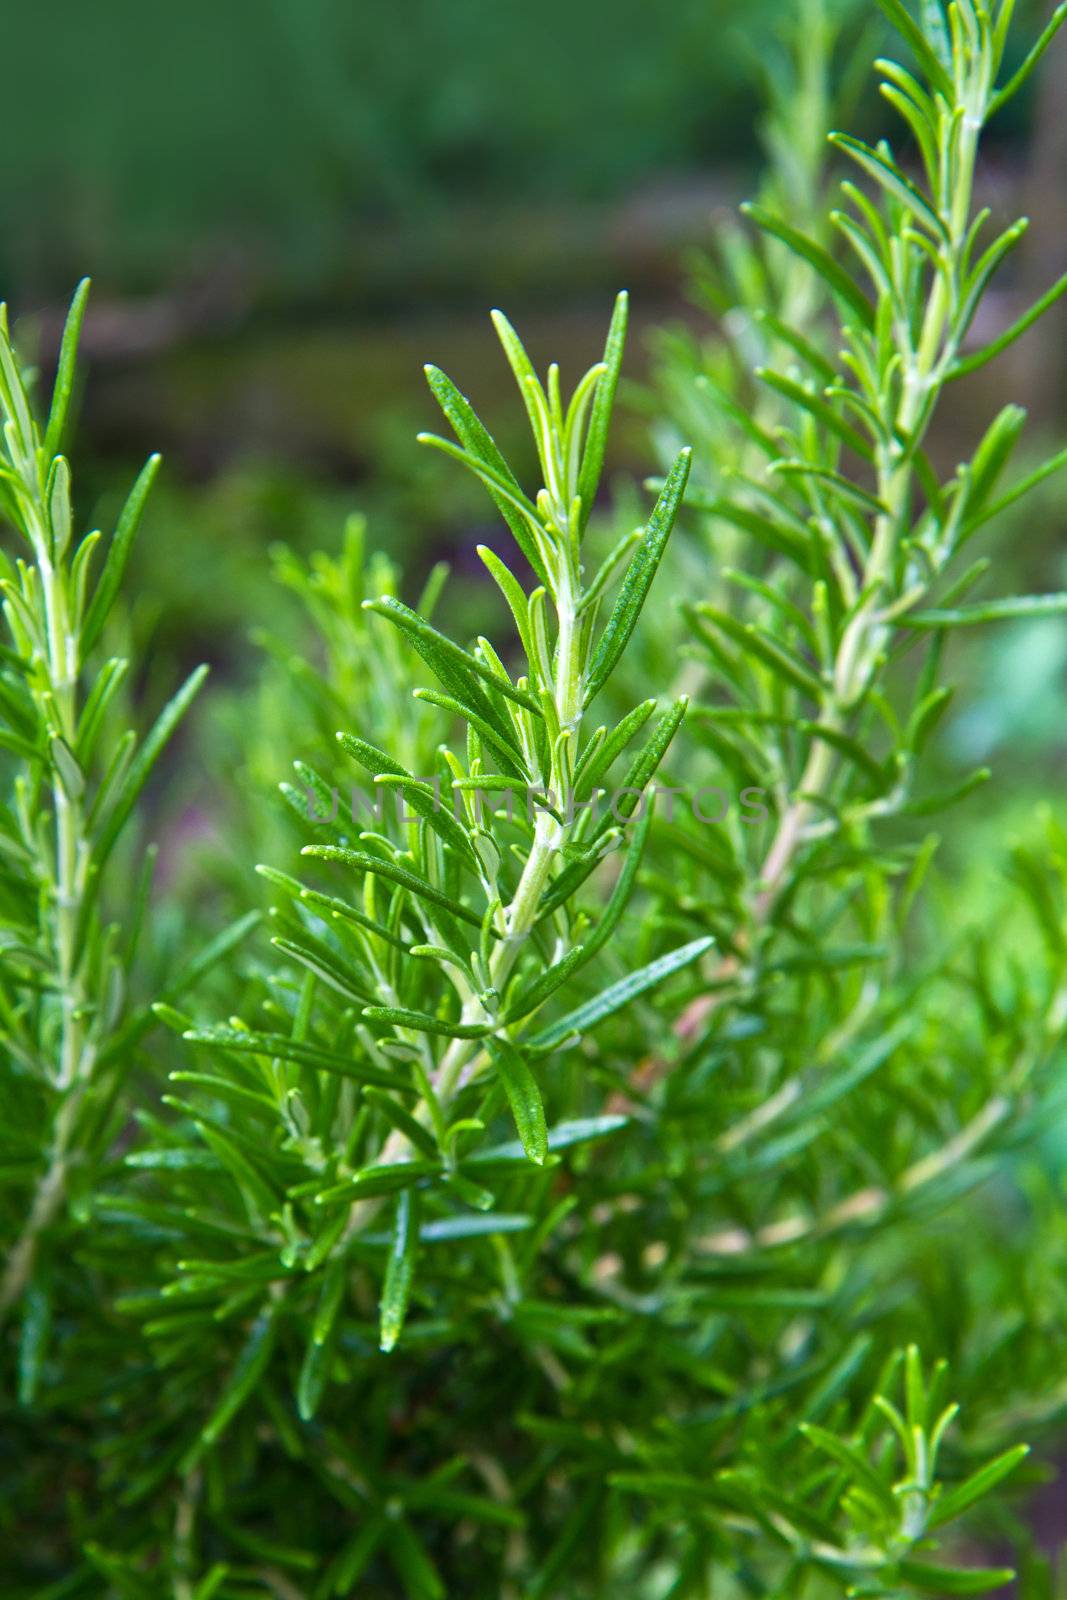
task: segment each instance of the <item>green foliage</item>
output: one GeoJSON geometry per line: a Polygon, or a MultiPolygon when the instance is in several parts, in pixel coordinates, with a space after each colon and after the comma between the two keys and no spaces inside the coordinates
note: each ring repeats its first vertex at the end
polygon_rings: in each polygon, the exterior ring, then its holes
{"type": "MultiPolygon", "coordinates": [[[[204,0],[149,14],[131,0],[113,0],[93,19],[67,0],[46,24],[31,7],[10,16],[9,48],[24,65],[8,86],[5,125],[0,171],[11,223],[0,254],[4,273],[54,273],[90,253],[97,277],[139,289],[170,275],[202,271],[206,244],[216,242],[254,263],[255,290],[265,272],[302,292],[350,273],[354,239],[360,250],[360,288],[391,299],[397,284],[424,285],[427,247],[447,263],[464,241],[448,212],[477,198],[488,204],[516,193],[557,206],[618,193],[650,172],[695,166],[710,149],[741,156],[752,96],[742,74],[731,70],[757,19],[739,20],[723,1],[681,0],[650,29],[640,0],[590,0],[578,11],[559,0],[501,10],[485,0],[462,0],[444,13],[429,0],[416,0],[401,30],[385,0],[365,0],[358,14],[333,0],[308,0],[301,6],[234,0],[221,11],[204,0]],[[359,237],[366,219],[377,233],[383,219],[394,227],[418,221],[392,254],[388,239],[359,237]],[[422,252],[406,248],[417,232],[422,252]]],[[[500,242],[491,271],[528,277],[507,241],[500,242]]],[[[463,253],[468,270],[489,275],[481,247],[463,253]]]]}
{"type": "Polygon", "coordinates": [[[52,423],[36,426],[8,344],[0,344],[7,436],[6,506],[33,559],[4,569],[12,645],[3,661],[13,783],[3,881],[18,939],[4,944],[9,1300],[20,1316],[4,1355],[22,1375],[3,1463],[15,1512],[35,1521],[62,1491],[65,1523],[12,1550],[12,1595],[129,1597],[604,1597],[798,1600],[991,1593],[1008,1579],[1001,1552],[1017,1548],[1027,1597],[1054,1592],[1011,1499],[1037,1479],[1021,1440],[1055,1439],[1065,1404],[1052,1364],[1067,1262],[1060,1175],[1041,1153],[1060,1120],[1067,1000],[1067,833],[1054,817],[1010,854],[1012,926],[1027,921],[1018,960],[989,927],[961,927],[922,817],[956,803],[926,778],[950,641],[973,624],[1063,611],[1062,596],[974,598],[985,569],[962,566],[967,543],[1060,461],[1010,477],[1023,416],[1008,405],[947,481],[925,452],[936,407],[987,356],[967,343],[982,292],[1019,229],[987,246],[971,202],[978,134],[997,104],[1011,6],[892,4],[912,65],[878,64],[922,169],[841,134],[833,146],[859,172],[834,210],[819,152],[833,35],[815,4],[801,14],[797,78],[780,77],[770,127],[773,174],[715,283],[729,302],[725,345],[667,347],[669,465],[636,531],[596,502],[627,324],[620,296],[600,361],[564,400],[558,367],[539,377],[507,319],[493,318],[531,427],[541,483],[524,486],[470,403],[437,367],[426,376],[454,437],[424,440],[481,484],[500,518],[500,548],[479,547],[508,631],[457,638],[441,570],[409,608],[399,576],[350,521],[337,558],[276,553],[276,575],[306,613],[300,642],[273,618],[258,709],[243,702],[244,852],[267,843],[272,940],[225,931],[157,985],[154,1082],[144,1068],[151,1011],[125,997],[136,953],[106,928],[98,879],[121,911],[134,898],[120,835],[189,690],[181,691],[137,750],[102,706],[114,667],[81,699],[86,638],[101,639],[146,483],[141,479],[87,604],[57,444],[72,362],[61,362],[52,423]],[[253,794],[285,743],[296,761],[269,822],[253,794]],[[699,802],[712,791],[729,803],[715,822],[699,802]],[[795,96],[806,136],[785,139],[795,96]],[[214,991],[185,992],[219,962],[214,991]]]}
{"type": "MultiPolygon", "coordinates": [[[[0,984],[7,1149],[4,1171],[4,1230],[8,1251],[0,1292],[0,1317],[23,1305],[20,1394],[32,1401],[46,1355],[53,1287],[63,1290],[58,1266],[72,1226],[87,1221],[92,1191],[126,1116],[121,1084],[153,1020],[142,990],[153,855],[119,851],[152,770],[201,684],[204,668],[191,675],[139,743],[132,729],[123,730],[123,687],[129,663],[117,655],[103,660],[93,653],[106,628],[158,459],[152,458],[134,485],[94,577],[99,531],[76,540],[69,463],[62,453],[78,336],[89,285],[83,281],[73,301],[46,423],[36,422],[28,390],[0,313],[0,404],[4,442],[0,484],[4,515],[21,538],[21,550],[0,560],[6,642],[2,655],[3,746],[9,770],[9,799],[0,817],[3,860],[0,984]]],[[[211,965],[200,956],[169,974],[164,993],[175,999],[211,965]]]]}

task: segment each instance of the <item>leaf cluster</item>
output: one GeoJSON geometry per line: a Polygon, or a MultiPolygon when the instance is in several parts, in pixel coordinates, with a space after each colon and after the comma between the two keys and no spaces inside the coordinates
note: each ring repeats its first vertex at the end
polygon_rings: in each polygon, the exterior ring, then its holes
{"type": "MultiPolygon", "coordinates": [[[[510,323],[493,318],[536,444],[540,484],[524,487],[466,396],[435,366],[426,377],[453,437],[423,437],[483,485],[509,543],[478,552],[511,620],[507,639],[454,637],[442,571],[413,605],[353,521],[337,558],[275,557],[315,642],[263,635],[275,687],[246,747],[250,771],[291,720],[300,759],[279,797],[278,857],[258,865],[271,894],[270,937],[250,942],[246,918],[158,984],[153,1009],[126,997],[138,970],[123,835],[189,686],[139,745],[117,725],[108,672],[87,683],[147,483],[139,482],[90,595],[92,536],[73,547],[62,430],[76,334],[66,344],[50,421],[38,425],[6,337],[1,343],[5,506],[28,551],[3,569],[10,641],[3,659],[14,795],[3,821],[5,1108],[11,1132],[8,1299],[23,1405],[12,1409],[12,1503],[35,1509],[51,1469],[69,1494],[62,1545],[19,1554],[12,1593],[234,1600],[255,1596],[804,1597],[988,1594],[1008,1578],[983,1542],[1020,1548],[1030,1594],[1049,1594],[1009,1495],[1037,1479],[1018,1436],[1054,1436],[1065,1405],[1048,1360],[1067,1251],[1058,1178],[1036,1157],[1060,1107],[1067,986],[1067,835],[1054,817],[1010,858],[1020,951],[998,948],[995,928],[959,928],[924,818],[962,800],[928,786],[929,745],[947,706],[946,641],[961,626],[1066,609],[1063,596],[975,598],[985,574],[964,552],[1000,512],[1063,462],[1010,475],[1023,415],[1007,405],[954,475],[940,475],[927,446],[939,404],[1033,320],[975,349],[975,310],[1019,228],[988,241],[972,199],[980,131],[1048,43],[1002,88],[1011,5],[885,3],[909,61],[877,66],[917,160],[840,135],[831,146],[854,170],[834,207],[816,143],[770,139],[776,171],[718,282],[732,312],[702,371],[674,345],[667,396],[683,394],[697,449],[673,448],[640,527],[617,527],[598,499],[626,332],[626,296],[617,300],[602,358],[565,399],[558,367],[539,375],[510,323]],[[152,1095],[125,1087],[145,1063],[158,1021],[181,1056],[152,1095]],[[707,789],[761,800],[710,823],[690,801],[707,789]],[[805,161],[804,216],[783,214],[794,160],[805,161]],[[210,968],[228,984],[225,1013],[194,991],[210,968]],[[127,921],[113,933],[100,908],[103,880],[127,921]]],[[[778,81],[772,129],[788,126],[791,95],[815,123],[825,110],[832,31],[814,6],[798,35],[799,71],[778,81]]]]}

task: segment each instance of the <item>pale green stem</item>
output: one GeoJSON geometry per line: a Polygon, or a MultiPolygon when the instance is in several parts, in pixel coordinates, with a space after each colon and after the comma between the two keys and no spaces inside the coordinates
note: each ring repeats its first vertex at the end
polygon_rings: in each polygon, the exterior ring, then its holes
{"type": "MultiPolygon", "coordinates": [[[[869,600],[857,611],[843,637],[834,670],[834,694],[824,719],[833,729],[842,729],[847,709],[864,687],[882,642],[883,625],[879,615],[882,591],[891,574],[892,559],[900,537],[911,480],[911,466],[902,446],[895,443],[879,460],[878,493],[887,509],[877,520],[863,586],[876,585],[869,600]]],[[[950,268],[936,277],[925,313],[919,346],[908,355],[903,394],[896,420],[898,434],[907,439],[922,424],[930,393],[937,385],[940,373],[956,352],[953,344],[946,342],[946,328],[954,308],[955,286],[950,286],[949,272],[954,275],[970,214],[980,119],[968,116],[962,135],[950,216],[950,268]]],[[[761,871],[761,889],[755,906],[762,920],[812,816],[812,802],[805,797],[819,793],[837,768],[833,747],[818,739],[813,744],[793,802],[783,816],[761,871]]]]}
{"type": "MultiPolygon", "coordinates": [[[[40,1179],[23,1229],[9,1256],[0,1285],[0,1322],[17,1302],[32,1274],[40,1237],[50,1226],[64,1205],[71,1163],[70,1147],[92,1064],[85,1019],[89,1011],[77,946],[78,932],[89,856],[81,803],[69,796],[56,769],[51,786],[55,821],[54,946],[60,1009],[60,1036],[54,1086],[61,1098],[54,1122],[48,1164],[40,1179]]],[[[79,642],[71,626],[66,569],[52,564],[42,511],[38,507],[30,527],[44,599],[49,678],[58,733],[72,750],[75,744],[79,642]]]]}
{"type": "MultiPolygon", "coordinates": [[[[531,848],[512,898],[501,919],[502,934],[489,961],[490,988],[502,994],[522,949],[537,921],[540,904],[550,882],[555,858],[569,837],[569,825],[544,810],[537,811],[531,848]]],[[[583,682],[575,579],[564,553],[559,576],[557,605],[558,631],[554,697],[560,727],[571,734],[553,764],[550,781],[558,797],[565,796],[573,769],[573,753],[570,748],[581,720],[583,682]]],[[[488,1061],[488,1050],[481,1040],[455,1039],[445,1051],[431,1086],[438,1113],[443,1114],[472,1074],[482,1069],[488,1061]]],[[[410,1142],[402,1132],[394,1129],[385,1142],[378,1160],[385,1164],[403,1161],[411,1152],[410,1142]]],[[[378,1212],[378,1201],[354,1202],[343,1240],[347,1241],[378,1212]]],[[[468,1026],[493,1020],[477,995],[470,996],[461,1010],[461,1024],[468,1026]]],[[[430,1107],[424,1099],[414,1113],[425,1123],[430,1117],[430,1107]]]]}
{"type": "MultiPolygon", "coordinates": [[[[84,996],[76,946],[77,933],[83,890],[85,844],[80,804],[68,795],[57,770],[52,786],[56,834],[55,908],[57,965],[62,1011],[62,1031],[57,1088],[68,1090],[81,1072],[84,1046],[84,996]]],[[[70,627],[65,570],[56,570],[43,550],[38,555],[46,609],[50,678],[61,738],[73,749],[75,740],[78,643],[70,627]]]]}

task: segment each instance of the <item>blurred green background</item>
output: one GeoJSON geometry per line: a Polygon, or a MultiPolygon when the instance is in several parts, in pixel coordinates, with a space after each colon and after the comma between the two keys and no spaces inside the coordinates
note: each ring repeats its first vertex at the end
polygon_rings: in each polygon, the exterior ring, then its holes
{"type": "Polygon", "coordinates": [[[152,292],[186,274],[217,270],[221,251],[231,250],[260,293],[282,299],[371,292],[380,300],[402,303],[414,284],[432,284],[442,243],[463,249],[464,215],[472,205],[602,203],[668,171],[698,171],[749,155],[752,87],[740,61],[761,23],[774,26],[775,6],[758,0],[739,27],[724,0],[681,0],[659,9],[635,0],[544,0],[536,6],[502,6],[489,0],[411,0],[402,9],[383,0],[232,0],[147,7],[132,0],[107,0],[92,8],[60,0],[40,7],[13,8],[5,18],[7,135],[1,156],[7,221],[2,249],[4,274],[62,290],[72,261],[86,258],[111,287],[152,292]],[[431,228],[431,252],[389,254],[395,233],[419,235],[431,228]]]}
{"type": "MultiPolygon", "coordinates": [[[[28,348],[48,367],[72,284],[87,271],[96,281],[83,344],[89,363],[76,465],[86,520],[111,516],[121,487],[151,449],[167,460],[137,555],[131,627],[154,656],[141,692],[150,707],[181,669],[206,656],[215,666],[214,705],[242,694],[259,672],[254,630],[275,625],[283,602],[269,574],[271,543],[336,549],[344,513],[357,507],[369,514],[369,542],[390,551],[418,579],[436,558],[452,560],[473,615],[481,603],[468,553],[487,518],[477,494],[449,464],[415,447],[414,432],[436,422],[420,369],[427,358],[445,367],[497,424],[505,445],[520,416],[484,313],[503,303],[540,362],[558,355],[571,376],[596,357],[614,290],[626,284],[634,295],[630,413],[615,442],[614,470],[640,474],[655,465],[639,394],[657,328],[682,320],[712,339],[714,326],[686,300],[686,253],[713,248],[717,226],[758,183],[761,75],[773,70],[792,0],[676,0],[668,7],[621,0],[540,0],[536,6],[372,0],[186,0],[182,5],[52,0],[4,12],[5,90],[0,100],[0,276],[28,348]]],[[[995,798],[969,801],[973,825],[996,834],[1062,778],[1067,628],[1051,619],[952,644],[966,693],[939,757],[948,768],[997,761],[995,798]]],[[[982,170],[983,198],[997,217],[1032,212],[1034,228],[985,315],[1006,323],[1067,266],[1066,45],[1052,51],[1039,84],[993,131],[982,170]]],[[[1035,418],[1034,446],[1065,433],[1064,320],[1053,318],[954,397],[933,447],[947,471],[1005,398],[1023,398],[1035,418]]],[[[1054,485],[996,540],[997,592],[1064,586],[1064,493],[1054,485]]],[[[852,94],[854,126],[870,135],[888,125],[868,72],[852,94]]],[[[871,60],[880,44],[873,3],[849,5],[860,60],[871,60]]],[[[209,699],[193,726],[208,749],[222,738],[209,699]]],[[[1020,39],[1050,8],[1020,7],[1020,39]]]]}

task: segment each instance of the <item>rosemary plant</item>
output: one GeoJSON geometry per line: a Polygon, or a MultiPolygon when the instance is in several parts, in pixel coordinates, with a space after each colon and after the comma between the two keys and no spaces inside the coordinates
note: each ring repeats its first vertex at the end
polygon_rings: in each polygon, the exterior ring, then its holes
{"type": "MultiPolygon", "coordinates": [[[[814,338],[825,311],[826,289],[816,272],[796,255],[754,237],[741,218],[717,219],[713,255],[693,254],[688,292],[695,305],[715,318],[716,336],[709,340],[688,326],[664,331],[656,337],[657,391],[651,398],[654,431],[669,438],[688,428],[696,450],[691,490],[711,500],[720,492],[723,478],[738,470],[759,470],[764,459],[757,440],[780,422],[787,402],[775,389],[754,380],[754,370],[775,360],[794,360],[796,343],[814,338]]],[[[827,135],[839,106],[843,112],[855,96],[849,90],[857,61],[868,66],[861,52],[845,50],[841,36],[848,16],[836,17],[822,0],[804,0],[784,16],[780,48],[761,61],[766,107],[760,130],[767,163],[760,188],[760,204],[789,219],[793,227],[825,248],[832,241],[828,211],[827,135]]],[[[731,560],[744,532],[724,523],[716,529],[716,569],[731,560]]]]}
{"type": "MultiPolygon", "coordinates": [[[[879,61],[883,96],[900,115],[922,172],[906,173],[885,143],[875,149],[837,133],[829,141],[855,164],[864,183],[842,182],[843,206],[806,233],[771,206],[746,207],[771,253],[750,246],[737,283],[767,287],[791,257],[812,293],[781,317],[769,314],[756,289],[730,313],[734,351],[691,382],[705,406],[705,491],[690,494],[713,551],[723,530],[744,536],[743,566],[721,572],[734,597],[694,604],[687,613],[711,691],[697,713],[704,740],[740,781],[772,780],[776,819],[770,840],[734,829],[716,903],[705,910],[731,951],[721,975],[758,975],[763,945],[796,937],[798,894],[819,894],[835,852],[870,849],[869,825],[891,817],[930,814],[989,776],[975,772],[956,796],[921,795],[915,787],[917,760],[952,697],[938,679],[945,634],[989,621],[1062,612],[1063,595],[961,603],[990,567],[987,557],[962,570],[959,557],[975,535],[1067,461],[1062,451],[998,494],[1026,417],[1011,404],[995,417],[972,458],[942,483],[923,445],[939,402],[952,385],[996,358],[1067,288],[1067,275],[1019,320],[982,349],[965,348],[983,292],[1026,229],[1023,220],[982,247],[988,213],[971,205],[978,139],[986,120],[1024,83],[1060,24],[1058,13],[1013,79],[996,89],[1012,8],[926,7],[921,24],[893,0],[884,8],[915,56],[917,75],[892,61],[879,61]],[[765,410],[746,401],[752,350],[764,361],[750,374],[770,397],[765,410]],[[924,648],[921,669],[908,658],[924,648]]],[[[785,193],[786,170],[770,192],[785,193]]],[[[686,1020],[705,1015],[710,998],[686,1020]]]]}
{"type": "MultiPolygon", "coordinates": [[[[641,702],[616,724],[587,731],[588,711],[618,663],[643,607],[686,484],[690,454],[681,451],[645,528],[618,541],[591,579],[585,575],[581,543],[600,473],[625,334],[626,298],[619,296],[603,361],[585,376],[564,412],[556,367],[543,389],[514,330],[498,313],[496,326],[529,412],[545,485],[527,498],[472,409],[444,373],[429,367],[428,381],[460,443],[425,435],[425,442],[456,457],[483,481],[538,582],[528,595],[504,560],[487,547],[478,548],[513,617],[524,668],[512,675],[485,637],[469,652],[431,625],[429,596],[412,612],[392,592],[362,601],[371,621],[353,625],[363,685],[375,683],[380,707],[412,676],[395,658],[394,629],[437,683],[413,688],[415,700],[462,719],[468,728],[463,753],[407,736],[404,754],[419,753],[427,772],[416,773],[360,735],[341,731],[337,740],[378,800],[349,785],[341,814],[339,786],[298,763],[303,788],[283,791],[309,832],[330,835],[303,853],[356,874],[364,887],[357,897],[325,894],[265,865],[259,870],[290,898],[276,910],[276,948],[308,971],[300,992],[297,1043],[234,1021],[223,1030],[193,1030],[184,1037],[221,1054],[309,1063],[366,1088],[361,1102],[329,1095],[313,1116],[295,1079],[276,1076],[278,1107],[311,1168],[300,1195],[304,1245],[317,1271],[330,1269],[392,1195],[396,1257],[382,1293],[381,1347],[392,1350],[401,1330],[412,1285],[419,1178],[481,1211],[493,1198],[463,1174],[500,1099],[508,1103],[524,1158],[543,1166],[552,1149],[614,1129],[619,1119],[583,1122],[549,1133],[534,1065],[708,950],[710,939],[698,938],[610,984],[570,1016],[538,1029],[536,1014],[604,949],[625,911],[641,851],[629,852],[607,905],[595,921],[575,897],[592,872],[617,848],[682,720],[684,700],[653,721],[655,700],[641,702]],[[598,796],[624,750],[645,734],[607,808],[598,816],[598,796]],[[318,986],[346,1001],[341,1022],[332,1009],[321,1014],[327,1037],[315,1038],[313,995],[318,986]],[[599,614],[613,571],[629,557],[621,588],[605,619],[599,614]],[[358,828],[363,807],[373,810],[378,829],[358,828]]],[[[356,547],[350,545],[346,594],[363,586],[356,547]]],[[[638,831],[645,836],[653,810],[648,805],[638,831]]]]}
{"type": "MultiPolygon", "coordinates": [[[[5,849],[10,1109],[26,1158],[13,1157],[11,1304],[21,1297],[26,1450],[4,1459],[15,1502],[43,1525],[40,1460],[59,1473],[71,1503],[65,1531],[12,1547],[10,1593],[184,1600],[630,1597],[795,1600],[992,1593],[1010,1579],[1002,1552],[1020,1551],[1024,1600],[1053,1592],[1012,1496],[1036,1481],[1026,1447],[1054,1439],[1063,1403],[1050,1360],[1067,1255],[1057,1182],[1032,1155],[1055,1114],[1067,1013],[1067,840],[1058,824],[1012,856],[1021,962],[955,921],[924,816],[964,798],[932,789],[924,754],[946,705],[945,639],[986,620],[1067,611],[1065,596],[974,599],[986,567],[960,561],[971,539],[1067,458],[1057,456],[1001,488],[1023,419],[1010,405],[947,481],[926,452],[938,403],[1029,326],[1041,306],[982,348],[969,342],[984,289],[1022,230],[986,242],[972,199],[981,127],[1035,67],[1056,23],[1002,88],[1011,4],[883,2],[911,63],[878,62],[916,163],[837,134],[832,146],[858,170],[834,210],[814,137],[805,141],[804,227],[783,215],[789,145],[750,220],[765,242],[737,243],[732,351],[672,352],[669,388],[704,457],[676,448],[642,528],[620,527],[596,504],[627,326],[620,296],[603,355],[565,402],[557,367],[542,382],[509,322],[494,318],[537,446],[540,486],[524,489],[468,401],[436,367],[426,376],[455,439],[424,437],[482,482],[500,519],[501,546],[478,551],[510,620],[508,635],[458,642],[440,622],[451,601],[439,570],[409,610],[400,577],[350,523],[339,558],[276,556],[278,577],[306,608],[308,639],[277,634],[245,765],[262,773],[291,723],[298,760],[261,874],[275,898],[270,946],[226,932],[156,999],[183,1055],[157,1105],[121,1092],[150,1015],[124,998],[137,941],[107,934],[100,884],[126,894],[113,846],[190,685],[132,759],[107,712],[108,668],[82,704],[78,678],[114,598],[142,484],[86,607],[87,551],[70,559],[62,422],[37,429],[9,345],[2,346],[10,514],[34,559],[5,571],[12,641],[3,679],[11,755],[20,768],[5,849]],[[49,1346],[39,1297],[60,1241],[86,1287],[49,1346]],[[193,1019],[179,992],[218,957],[232,994],[225,1023],[193,1019]],[[681,543],[689,592],[675,606],[656,573],[681,543]],[[694,703],[670,691],[682,649],[694,703]]],[[[797,38],[811,130],[825,113],[831,33],[813,2],[797,38]]],[[[73,376],[72,333],[52,408],[62,419],[73,376]]]]}
{"type": "MultiPolygon", "coordinates": [[[[101,533],[76,537],[70,465],[62,452],[74,382],[77,343],[89,289],[84,281],[71,306],[47,418],[39,421],[9,336],[5,314],[0,313],[0,414],[3,424],[0,496],[4,516],[20,537],[21,550],[0,556],[6,642],[0,684],[4,723],[0,736],[10,789],[0,820],[3,859],[0,970],[6,1157],[4,1228],[8,1248],[0,1288],[0,1317],[5,1319],[23,1303],[19,1392],[31,1398],[37,1384],[51,1317],[51,1284],[72,1227],[86,1220],[93,1185],[127,1113],[119,1098],[124,1078],[153,1019],[137,984],[154,852],[122,850],[140,794],[160,754],[202,682],[205,668],[193,673],[140,743],[132,729],[123,731],[121,693],[129,662],[99,655],[124,568],[160,458],[151,457],[131,491],[95,577],[92,572],[101,533]]],[[[173,976],[168,988],[176,994],[206,969],[217,950],[173,976]]]]}

